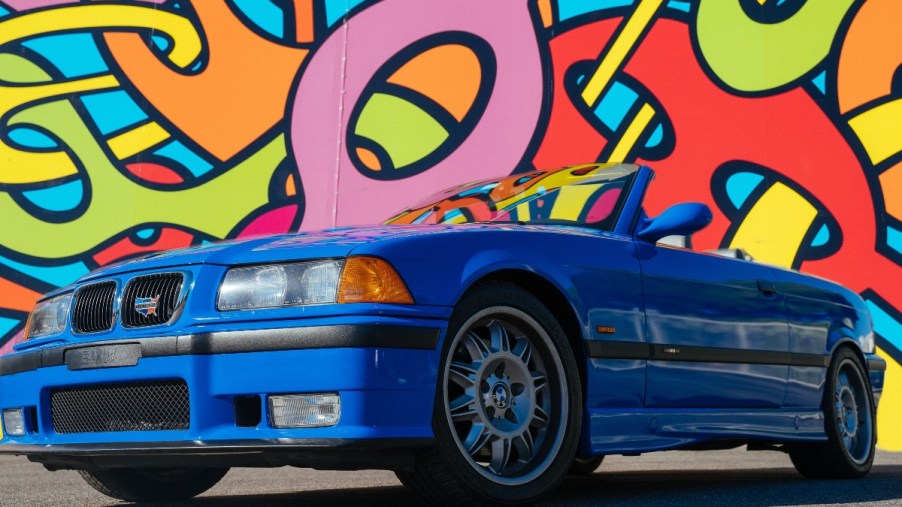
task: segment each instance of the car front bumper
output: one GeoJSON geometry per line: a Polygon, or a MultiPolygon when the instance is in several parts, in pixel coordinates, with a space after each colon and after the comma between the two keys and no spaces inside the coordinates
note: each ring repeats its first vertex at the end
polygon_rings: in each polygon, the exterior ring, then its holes
{"type": "Polygon", "coordinates": [[[24,436],[11,436],[4,431],[0,445],[0,453],[25,455],[52,468],[81,468],[120,466],[267,466],[293,465],[339,469],[374,468],[405,468],[410,453],[432,443],[431,421],[439,359],[440,325],[427,321],[414,325],[375,321],[364,323],[244,330],[212,331],[190,334],[73,344],[39,349],[4,357],[0,362],[0,409],[24,408],[28,430],[24,436]],[[55,391],[96,386],[129,386],[164,381],[178,381],[187,384],[191,420],[184,429],[170,430],[57,432],[50,402],[55,391]],[[272,394],[338,393],[342,412],[335,426],[286,429],[274,427],[268,416],[267,399],[272,394]],[[250,406],[257,415],[249,421],[238,412],[250,406]]]}

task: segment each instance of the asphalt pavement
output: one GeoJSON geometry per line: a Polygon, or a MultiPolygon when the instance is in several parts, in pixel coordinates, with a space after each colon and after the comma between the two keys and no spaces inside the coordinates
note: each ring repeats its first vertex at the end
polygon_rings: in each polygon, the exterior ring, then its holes
{"type": "MultiPolygon", "coordinates": [[[[795,472],[787,456],[777,452],[762,451],[748,452],[743,448],[727,451],[678,451],[647,454],[639,457],[609,456],[593,476],[581,478],[568,478],[555,496],[544,504],[559,506],[765,506],[813,506],[817,505],[874,506],[902,506],[902,453],[878,452],[872,473],[864,479],[845,481],[813,481],[804,479],[795,472]]],[[[349,472],[329,472],[285,467],[277,469],[234,469],[216,487],[186,505],[202,507],[253,506],[383,506],[404,507],[425,505],[419,498],[402,487],[391,472],[379,471],[349,472]]],[[[73,471],[50,472],[22,457],[0,456],[0,507],[107,506],[120,504],[95,492],[73,471]]]]}

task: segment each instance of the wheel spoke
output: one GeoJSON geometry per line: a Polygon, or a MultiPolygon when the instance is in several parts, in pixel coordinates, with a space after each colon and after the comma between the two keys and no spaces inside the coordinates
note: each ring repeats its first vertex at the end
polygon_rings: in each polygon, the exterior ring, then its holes
{"type": "Polygon", "coordinates": [[[491,461],[488,467],[496,474],[500,476],[508,464],[511,456],[512,443],[510,439],[498,437],[491,442],[491,461]]]}
{"type": "Polygon", "coordinates": [[[490,355],[490,352],[481,338],[472,331],[466,333],[462,343],[473,361],[482,361],[490,355]]]}
{"type": "Polygon", "coordinates": [[[534,447],[534,441],[531,432],[527,430],[513,440],[513,444],[518,456],[518,461],[526,463],[530,461],[533,457],[534,447]]]}
{"type": "Polygon", "coordinates": [[[459,362],[451,362],[449,370],[450,368],[449,380],[466,389],[475,386],[476,382],[478,366],[472,364],[459,362]]]}
{"type": "Polygon", "coordinates": [[[449,412],[453,421],[458,422],[463,421],[474,420],[478,415],[477,407],[473,396],[469,394],[464,394],[449,403],[449,412]]]}
{"type": "Polygon", "coordinates": [[[492,352],[506,352],[510,351],[510,338],[509,333],[505,326],[497,320],[493,320],[488,326],[490,332],[491,348],[492,352]]]}
{"type": "Polygon", "coordinates": [[[532,358],[532,347],[528,340],[524,338],[518,338],[516,341],[516,345],[513,350],[514,354],[519,357],[523,364],[528,365],[532,358]]]}
{"type": "Polygon", "coordinates": [[[547,379],[545,375],[539,372],[531,372],[534,387],[535,391],[539,391],[544,388],[547,384],[547,379]]]}
{"type": "Polygon", "coordinates": [[[548,415],[542,407],[536,406],[533,413],[533,417],[529,425],[538,428],[544,428],[548,426],[549,419],[548,415]]]}
{"type": "Polygon", "coordinates": [[[481,423],[474,423],[462,445],[470,455],[474,456],[485,446],[491,435],[486,425],[480,422],[481,423]]]}

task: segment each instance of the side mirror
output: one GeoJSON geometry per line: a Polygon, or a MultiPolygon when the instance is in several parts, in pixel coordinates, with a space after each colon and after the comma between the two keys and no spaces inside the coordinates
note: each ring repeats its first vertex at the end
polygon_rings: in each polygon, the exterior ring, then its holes
{"type": "Polygon", "coordinates": [[[664,237],[672,235],[688,236],[707,226],[711,221],[713,216],[707,205],[700,203],[681,203],[669,207],[659,215],[640,224],[636,237],[649,242],[655,242],[664,237]]]}

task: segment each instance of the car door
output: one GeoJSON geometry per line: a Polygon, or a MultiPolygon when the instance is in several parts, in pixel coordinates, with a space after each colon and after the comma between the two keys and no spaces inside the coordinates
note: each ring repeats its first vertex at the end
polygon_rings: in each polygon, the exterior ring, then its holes
{"type": "Polygon", "coordinates": [[[770,268],[753,262],[638,241],[636,245],[641,264],[650,357],[647,366],[646,406],[699,408],[716,407],[782,407],[787,387],[789,355],[789,336],[783,295],[778,292],[775,276],[770,268]]]}

